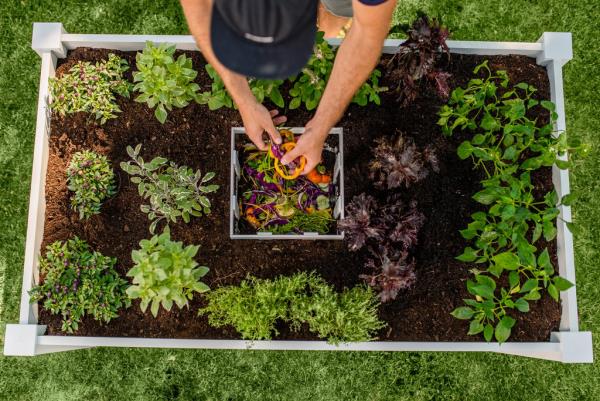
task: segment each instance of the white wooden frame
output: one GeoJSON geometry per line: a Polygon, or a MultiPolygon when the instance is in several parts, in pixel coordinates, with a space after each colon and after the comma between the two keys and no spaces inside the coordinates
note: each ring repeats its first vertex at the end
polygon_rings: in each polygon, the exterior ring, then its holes
{"type": "MultiPolygon", "coordinates": [[[[269,232],[263,232],[252,234],[241,234],[236,232],[236,220],[240,220],[240,215],[238,201],[238,182],[241,175],[238,152],[235,148],[236,140],[236,136],[245,136],[245,131],[244,127],[233,127],[231,130],[231,141],[230,152],[231,156],[230,177],[230,214],[229,218],[230,226],[230,239],[271,240],[342,240],[344,237],[343,232],[339,230],[334,234],[320,234],[316,232],[306,232],[302,234],[273,234],[269,232]]],[[[344,218],[344,184],[343,151],[343,129],[339,127],[333,127],[328,135],[333,135],[338,137],[337,151],[335,155],[336,160],[332,180],[333,184],[337,184],[336,194],[337,196],[333,212],[333,218],[338,221],[344,218]]],[[[298,127],[287,128],[295,134],[300,134],[304,133],[304,128],[298,127]]]]}
{"type": "MultiPolygon", "coordinates": [[[[509,343],[502,344],[479,342],[387,342],[381,341],[331,345],[323,341],[259,341],[227,340],[57,336],[45,335],[46,326],[37,324],[37,305],[29,303],[28,292],[38,280],[37,264],[42,238],[45,208],[45,196],[44,189],[47,165],[49,132],[47,102],[48,98],[48,78],[54,75],[57,58],[65,57],[67,50],[82,46],[123,50],[142,50],[146,41],[175,43],[179,49],[198,50],[192,36],[113,35],[67,34],[60,23],[35,23],[33,31],[32,47],[42,58],[28,225],[19,323],[6,325],[4,355],[32,355],[100,346],[125,347],[196,348],[284,350],[328,350],[490,352],[518,355],[564,362],[592,363],[593,359],[591,332],[579,332],[576,293],[576,286],[561,294],[562,310],[560,331],[552,333],[547,342],[509,343]]],[[[566,129],[563,90],[562,66],[572,58],[571,33],[546,32],[534,43],[449,41],[448,45],[453,53],[486,55],[517,54],[536,58],[538,64],[547,68],[551,89],[551,99],[555,104],[559,118],[555,129],[560,132],[566,129]]],[[[557,240],[560,275],[575,283],[574,253],[572,236],[563,222],[572,220],[570,207],[561,205],[557,240]]],[[[559,196],[569,193],[569,176],[567,171],[553,168],[553,181],[559,196]]],[[[386,40],[384,53],[394,53],[401,40],[386,40]]]]}

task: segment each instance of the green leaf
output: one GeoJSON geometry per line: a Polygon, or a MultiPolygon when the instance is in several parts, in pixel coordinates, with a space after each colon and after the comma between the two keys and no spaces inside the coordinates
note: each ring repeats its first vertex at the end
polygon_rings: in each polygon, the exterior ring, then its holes
{"type": "Polygon", "coordinates": [[[554,284],[556,288],[560,291],[564,291],[574,286],[574,284],[570,282],[570,281],[559,276],[555,276],[553,279],[554,284]]]}
{"type": "Polygon", "coordinates": [[[506,341],[510,336],[511,332],[511,328],[506,326],[507,325],[502,324],[501,320],[496,326],[495,331],[495,336],[496,340],[500,343],[506,342],[506,341]]]}
{"type": "Polygon", "coordinates": [[[515,302],[515,306],[519,311],[524,313],[529,312],[530,309],[529,304],[524,298],[520,298],[516,301],[515,302]]]}
{"type": "Polygon", "coordinates": [[[538,256],[537,261],[538,266],[544,267],[549,266],[551,266],[551,263],[549,254],[547,248],[538,256]]]}
{"type": "Polygon", "coordinates": [[[559,292],[557,288],[556,288],[554,284],[549,284],[547,289],[550,296],[556,301],[560,300],[559,299],[559,292]]]}
{"type": "Polygon", "coordinates": [[[473,316],[474,312],[472,308],[464,306],[465,307],[460,307],[456,308],[452,313],[451,311],[451,315],[458,319],[464,320],[468,320],[469,319],[473,316]]]}
{"type": "Polygon", "coordinates": [[[492,325],[489,323],[485,325],[484,332],[484,339],[488,342],[490,342],[492,339],[494,333],[494,329],[492,325]]]}
{"type": "Polygon", "coordinates": [[[484,326],[481,322],[477,320],[474,320],[470,322],[469,330],[467,334],[470,335],[475,335],[480,333],[484,331],[484,326]]]}
{"type": "Polygon", "coordinates": [[[469,141],[463,141],[459,146],[457,150],[457,155],[458,153],[459,158],[463,160],[469,157],[473,151],[473,147],[469,141]]]}
{"type": "Polygon", "coordinates": [[[507,270],[514,270],[518,268],[520,264],[518,256],[512,252],[507,251],[494,256],[492,259],[495,263],[501,266],[507,270]]]}
{"type": "Polygon", "coordinates": [[[294,97],[290,102],[289,107],[291,110],[295,109],[299,107],[301,103],[301,98],[299,97],[294,97]]]}
{"type": "Polygon", "coordinates": [[[526,293],[531,291],[537,288],[538,286],[538,280],[536,279],[530,278],[525,282],[521,288],[520,293],[526,293]]]}
{"type": "Polygon", "coordinates": [[[562,197],[561,202],[561,204],[567,206],[571,206],[576,199],[576,195],[574,193],[570,193],[562,197]]]}
{"type": "Polygon", "coordinates": [[[477,257],[477,253],[474,249],[470,247],[466,247],[462,254],[456,257],[456,259],[465,262],[470,262],[474,261],[477,257]]]}
{"type": "Polygon", "coordinates": [[[489,189],[489,188],[478,192],[472,196],[473,199],[482,204],[487,205],[488,205],[495,201],[498,197],[496,191],[493,189],[489,189]]]}
{"type": "Polygon", "coordinates": [[[155,112],[155,116],[160,123],[162,124],[166,121],[167,115],[167,113],[163,105],[161,104],[160,104],[156,107],[155,112]]]}

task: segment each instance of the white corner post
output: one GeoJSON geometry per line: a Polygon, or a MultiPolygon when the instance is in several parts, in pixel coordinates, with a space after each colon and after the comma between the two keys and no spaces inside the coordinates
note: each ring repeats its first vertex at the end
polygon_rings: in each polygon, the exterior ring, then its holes
{"type": "Polygon", "coordinates": [[[46,325],[37,325],[38,319],[37,304],[30,304],[29,290],[37,283],[38,275],[38,255],[42,239],[45,210],[45,181],[48,156],[48,138],[50,131],[48,103],[49,88],[48,83],[49,78],[54,76],[57,58],[66,57],[66,50],[62,42],[62,36],[65,32],[61,23],[33,23],[32,47],[41,58],[41,68],[34,148],[30,200],[28,218],[28,223],[20,308],[19,324],[6,324],[4,343],[4,355],[19,356],[32,356],[52,352],[57,352],[85,348],[76,346],[48,347],[38,344],[38,338],[46,332],[46,325]]]}

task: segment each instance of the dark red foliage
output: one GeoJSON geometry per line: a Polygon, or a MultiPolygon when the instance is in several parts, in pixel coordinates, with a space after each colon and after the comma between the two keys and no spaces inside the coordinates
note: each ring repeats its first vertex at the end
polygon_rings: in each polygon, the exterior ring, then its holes
{"type": "Polygon", "coordinates": [[[408,251],[417,245],[419,231],[423,225],[425,218],[423,214],[417,210],[416,202],[412,201],[407,207],[399,196],[392,195],[387,198],[384,205],[380,206],[372,196],[364,194],[354,197],[353,201],[346,207],[346,217],[340,224],[351,251],[355,251],[367,245],[372,257],[364,266],[373,273],[360,276],[372,287],[379,291],[382,303],[395,299],[399,291],[408,287],[413,284],[416,277],[414,270],[414,261],[410,260],[408,251]]]}
{"type": "Polygon", "coordinates": [[[446,99],[449,95],[450,88],[448,83],[449,73],[437,69],[436,65],[440,60],[443,54],[449,55],[449,50],[446,41],[450,35],[449,30],[445,27],[435,18],[430,18],[424,14],[420,14],[410,27],[403,27],[399,28],[407,35],[407,39],[401,44],[397,53],[389,62],[388,66],[392,80],[398,83],[394,89],[398,96],[398,101],[404,106],[412,102],[418,96],[420,83],[423,78],[433,86],[440,97],[446,99]]]}
{"type": "Polygon", "coordinates": [[[407,252],[400,253],[400,257],[393,260],[389,258],[386,252],[387,248],[382,247],[378,250],[382,253],[373,254],[376,259],[372,259],[367,262],[366,266],[375,272],[369,275],[360,275],[360,277],[366,281],[368,285],[378,291],[381,302],[388,302],[396,298],[400,290],[409,288],[416,281],[415,266],[414,260],[410,259],[407,252]]]}
{"type": "Polygon", "coordinates": [[[424,178],[429,174],[429,170],[425,164],[429,164],[434,171],[439,171],[438,161],[433,148],[429,147],[422,151],[419,150],[411,139],[407,139],[402,135],[398,135],[395,140],[388,137],[383,137],[376,140],[377,145],[373,150],[374,158],[369,165],[370,173],[370,178],[373,182],[374,186],[379,189],[392,189],[400,187],[402,184],[406,187],[424,178]]]}

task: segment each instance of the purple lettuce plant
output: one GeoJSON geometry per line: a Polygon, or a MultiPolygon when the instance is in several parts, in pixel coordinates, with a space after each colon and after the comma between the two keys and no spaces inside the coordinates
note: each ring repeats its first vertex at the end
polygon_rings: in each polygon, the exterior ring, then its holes
{"type": "Polygon", "coordinates": [[[378,292],[382,302],[387,302],[395,299],[400,290],[410,287],[415,281],[414,261],[409,257],[409,251],[416,246],[419,232],[425,221],[424,215],[418,211],[416,202],[412,201],[407,205],[396,195],[389,196],[381,206],[372,196],[364,194],[354,197],[352,201],[346,208],[346,216],[338,225],[344,232],[350,251],[356,251],[366,246],[372,256],[364,266],[372,273],[359,276],[378,292]]]}
{"type": "Polygon", "coordinates": [[[407,187],[425,178],[429,173],[429,168],[436,172],[439,172],[439,162],[431,145],[423,151],[419,150],[412,140],[407,138],[400,134],[394,139],[387,137],[383,137],[376,140],[377,145],[373,150],[374,158],[369,165],[370,175],[370,179],[373,180],[375,187],[379,189],[392,189],[397,188],[403,185],[407,187]]]}
{"type": "Polygon", "coordinates": [[[414,260],[409,257],[407,252],[401,252],[398,257],[391,259],[388,255],[388,248],[384,247],[380,247],[376,253],[372,251],[374,258],[369,260],[366,265],[373,273],[360,275],[360,278],[364,279],[370,287],[379,292],[379,297],[382,303],[391,301],[395,299],[400,291],[409,288],[416,280],[415,265],[414,260]]]}
{"type": "Polygon", "coordinates": [[[421,12],[411,26],[402,26],[398,29],[409,37],[400,46],[398,51],[388,63],[388,68],[392,81],[397,83],[394,90],[401,105],[405,106],[415,100],[419,92],[420,83],[424,80],[433,85],[439,96],[444,99],[448,98],[450,89],[448,82],[450,74],[435,67],[438,62],[444,54],[449,55],[449,51],[446,41],[450,34],[449,30],[435,18],[430,18],[421,12]]]}

